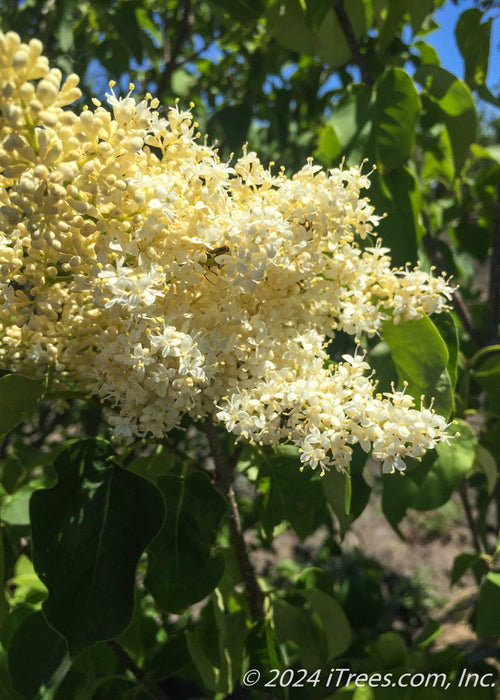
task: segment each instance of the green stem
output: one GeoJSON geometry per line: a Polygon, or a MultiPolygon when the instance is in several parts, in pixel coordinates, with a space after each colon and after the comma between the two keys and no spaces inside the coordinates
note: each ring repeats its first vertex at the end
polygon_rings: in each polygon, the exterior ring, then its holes
{"type": "Polygon", "coordinates": [[[494,345],[489,345],[482,348],[477,352],[473,356],[470,361],[470,365],[473,366],[477,363],[477,361],[483,357],[483,356],[493,352],[500,352],[500,344],[496,344],[494,345]]]}
{"type": "Polygon", "coordinates": [[[488,573],[489,569],[488,563],[484,558],[486,553],[478,535],[473,515],[468,493],[467,484],[464,479],[457,490],[461,499],[467,521],[475,550],[480,556],[485,573],[488,573]]]}
{"type": "Polygon", "coordinates": [[[109,640],[107,644],[125,668],[131,671],[136,678],[141,682],[143,686],[152,696],[158,700],[167,700],[166,696],[158,685],[153,682],[146,679],[145,671],[139,667],[131,656],[114,640],[109,640]]]}

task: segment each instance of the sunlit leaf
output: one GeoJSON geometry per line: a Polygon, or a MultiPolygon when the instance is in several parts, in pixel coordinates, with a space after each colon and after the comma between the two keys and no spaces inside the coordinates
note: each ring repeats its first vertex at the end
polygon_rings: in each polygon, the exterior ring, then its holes
{"type": "Polygon", "coordinates": [[[43,395],[44,389],[44,385],[43,381],[33,379],[16,374],[9,374],[0,378],[0,436],[4,435],[12,430],[28,415],[36,409],[43,395]]]}
{"type": "Polygon", "coordinates": [[[476,131],[477,119],[474,100],[468,86],[455,76],[439,66],[433,65],[423,65],[416,72],[414,78],[424,89],[424,96],[428,99],[422,103],[428,113],[428,117],[432,123],[441,121],[447,128],[452,146],[456,171],[460,171],[468,154],[470,145],[474,140],[476,131]]]}
{"type": "Polygon", "coordinates": [[[397,325],[389,321],[383,323],[383,335],[390,347],[393,360],[401,383],[407,382],[407,393],[415,398],[419,407],[422,394],[429,403],[431,398],[435,399],[434,406],[435,410],[445,416],[449,415],[453,405],[452,386],[448,370],[448,364],[450,357],[448,349],[439,332],[430,319],[425,316],[418,320],[402,321],[397,325]]]}

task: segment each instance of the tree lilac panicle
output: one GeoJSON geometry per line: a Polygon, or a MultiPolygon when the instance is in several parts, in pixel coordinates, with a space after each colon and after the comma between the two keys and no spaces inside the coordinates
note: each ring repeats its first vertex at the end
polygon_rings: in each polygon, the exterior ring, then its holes
{"type": "Polygon", "coordinates": [[[145,436],[163,437],[184,415],[217,419],[235,436],[273,446],[284,438],[300,446],[302,463],[313,468],[347,467],[355,442],[383,462],[384,472],[403,469],[405,456],[418,457],[447,437],[445,420],[430,408],[416,408],[412,397],[396,390],[380,395],[365,359],[357,353],[334,365],[328,363],[325,339],[342,330],[356,338],[378,334],[383,320],[403,321],[442,311],[453,292],[448,282],[417,269],[391,269],[389,251],[379,243],[362,249],[356,241],[372,235],[379,218],[362,192],[371,183],[359,168],[323,170],[309,161],[291,178],[263,167],[256,154],[246,149],[233,165],[220,161],[216,149],[200,141],[190,112],[172,106],[165,118],[157,113],[158,101],[149,96],[137,103],[131,93],[118,99],[111,88],[105,107],[99,101],[78,113],[68,107],[80,97],[75,74],[65,78],[44,59],[40,41],[23,44],[15,33],[0,34],[0,262],[1,268],[0,363],[11,370],[34,374],[52,366],[59,383],[68,378],[112,407],[109,419],[120,441],[145,436]]]}

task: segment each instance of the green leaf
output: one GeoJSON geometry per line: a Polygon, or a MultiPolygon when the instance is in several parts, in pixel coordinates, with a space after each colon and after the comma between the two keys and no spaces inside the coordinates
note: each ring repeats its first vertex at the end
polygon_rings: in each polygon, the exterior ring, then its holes
{"type": "Polygon", "coordinates": [[[268,15],[268,19],[270,32],[281,45],[290,50],[313,55],[316,53],[317,43],[315,32],[308,28],[307,23],[306,14],[300,0],[288,0],[285,2],[281,0],[273,4],[268,15]]]}
{"type": "Polygon", "coordinates": [[[421,40],[414,42],[413,46],[418,49],[423,64],[441,65],[438,54],[433,46],[421,40]]]}
{"type": "Polygon", "coordinates": [[[363,476],[363,469],[368,457],[359,447],[355,445],[351,462],[349,466],[349,476],[333,469],[325,473],[321,480],[324,495],[335,514],[339,523],[340,531],[340,536],[342,539],[354,520],[362,513],[368,501],[371,491],[363,476]]]}
{"type": "Polygon", "coordinates": [[[204,474],[197,472],[186,477],[168,476],[158,477],[158,484],[164,496],[167,511],[164,524],[158,536],[148,550],[148,567],[145,584],[161,609],[170,612],[178,612],[207,596],[217,585],[224,572],[224,557],[222,552],[212,553],[221,521],[226,512],[226,502],[204,474]]]}
{"type": "Polygon", "coordinates": [[[359,165],[365,157],[373,162],[375,155],[372,140],[372,128],[375,117],[374,100],[374,92],[366,85],[355,84],[348,87],[345,91],[340,101],[332,109],[332,115],[326,124],[326,128],[330,128],[334,134],[325,133],[322,143],[324,149],[324,153],[332,157],[332,161],[324,161],[330,167],[339,155],[345,156],[347,165],[352,166],[359,165]],[[339,152],[335,154],[335,147],[338,142],[339,152]]]}
{"type": "Polygon", "coordinates": [[[456,584],[469,569],[475,564],[481,560],[478,554],[474,552],[462,552],[455,557],[452,568],[450,578],[452,585],[456,584]]]}
{"type": "Polygon", "coordinates": [[[327,124],[319,129],[318,144],[315,153],[316,158],[326,164],[331,165],[342,155],[342,150],[336,133],[331,125],[327,124]]]}
{"type": "Polygon", "coordinates": [[[377,170],[371,175],[371,182],[370,197],[376,209],[387,214],[379,223],[378,230],[380,236],[384,242],[391,250],[392,263],[396,266],[403,265],[408,262],[417,262],[417,242],[420,237],[421,226],[419,222],[420,210],[420,191],[418,181],[407,167],[399,167],[391,170],[384,174],[377,170]],[[405,235],[400,235],[403,230],[405,235]]]}
{"type": "Polygon", "coordinates": [[[234,152],[238,152],[242,143],[246,141],[248,128],[252,117],[252,105],[246,101],[241,104],[233,106],[227,105],[223,107],[212,116],[207,125],[207,129],[210,133],[216,124],[220,125],[224,134],[224,138],[227,142],[228,147],[234,152]]]}
{"type": "MultiPolygon", "coordinates": [[[[183,68],[179,68],[174,70],[171,77],[171,86],[172,94],[177,97],[188,98],[193,92],[198,81],[198,77],[194,75],[183,68]]],[[[246,136],[246,129],[245,134],[246,136]]]]}
{"type": "Polygon", "coordinates": [[[17,533],[21,536],[26,535],[26,531],[29,530],[30,521],[29,510],[29,502],[32,495],[44,483],[34,479],[32,482],[21,487],[12,494],[6,494],[1,501],[0,517],[1,521],[9,525],[13,533],[17,533]]]}
{"type": "Polygon", "coordinates": [[[408,11],[413,34],[417,34],[427,16],[431,14],[434,10],[434,0],[408,0],[408,11]]]}
{"type": "MultiPolygon", "coordinates": [[[[25,619],[15,632],[9,647],[8,658],[9,672],[15,689],[25,698],[32,698],[36,696],[38,691],[45,686],[53,689],[56,684],[53,677],[67,653],[66,642],[53,628],[49,626],[42,613],[38,612],[25,619]]],[[[66,663],[61,670],[63,671],[69,669],[69,661],[66,657],[66,663]]]]}
{"type": "Polygon", "coordinates": [[[273,610],[274,624],[277,638],[280,643],[291,642],[297,650],[302,664],[308,669],[318,668],[346,651],[351,641],[351,632],[349,622],[339,603],[332,597],[323,591],[316,588],[297,588],[292,591],[297,594],[307,602],[307,611],[301,606],[277,599],[273,602],[273,610]]]}
{"type": "Polygon", "coordinates": [[[18,559],[15,565],[13,577],[9,581],[9,586],[12,591],[9,598],[9,603],[12,608],[22,604],[28,605],[33,609],[40,609],[42,601],[46,599],[48,591],[46,587],[35,572],[32,561],[26,555],[22,554],[18,559]]]}
{"type": "Polygon", "coordinates": [[[382,49],[387,48],[394,38],[394,37],[403,21],[404,15],[408,6],[408,0],[389,0],[387,12],[385,16],[385,21],[379,35],[379,44],[382,49]]]}
{"type": "Polygon", "coordinates": [[[491,18],[485,22],[481,22],[483,14],[478,8],[469,8],[462,13],[455,27],[455,35],[458,47],[464,59],[465,65],[465,71],[464,80],[471,89],[484,84],[487,76],[490,47],[490,38],[492,22],[491,18]]]}
{"type": "Polygon", "coordinates": [[[398,68],[393,68],[383,73],[376,84],[375,135],[377,163],[384,171],[404,165],[412,153],[414,143],[415,127],[420,108],[420,101],[414,82],[406,72],[398,68]]]}
{"type": "Polygon", "coordinates": [[[481,586],[477,610],[476,631],[479,637],[500,637],[500,618],[498,614],[500,607],[500,573],[496,572],[492,572],[488,574],[486,581],[481,586]]]}
{"type": "Polygon", "coordinates": [[[141,31],[137,20],[136,11],[136,2],[122,2],[116,9],[116,11],[109,13],[109,19],[114,26],[120,38],[134,58],[140,64],[143,60],[143,52],[141,38],[141,31]]]}
{"type": "Polygon", "coordinates": [[[420,143],[423,149],[424,162],[421,175],[423,180],[444,179],[452,183],[455,177],[455,172],[453,160],[453,151],[448,131],[443,124],[436,124],[420,136],[420,143]]]}
{"type": "Polygon", "coordinates": [[[408,381],[407,393],[414,397],[418,407],[420,396],[424,395],[428,403],[431,397],[435,398],[434,409],[446,417],[450,414],[453,404],[453,397],[452,386],[448,370],[450,355],[446,345],[436,327],[428,317],[425,316],[418,320],[404,321],[396,325],[389,321],[383,323],[383,335],[390,347],[392,356],[400,382],[408,381]]]}
{"type": "Polygon", "coordinates": [[[220,7],[230,14],[231,17],[238,21],[245,22],[256,20],[264,12],[265,8],[263,0],[214,0],[214,4],[220,7]]]}
{"type": "Polygon", "coordinates": [[[167,641],[152,658],[148,664],[148,677],[155,681],[161,681],[173,676],[181,676],[184,669],[187,669],[191,663],[191,658],[187,644],[185,634],[172,634],[167,641]]]}
{"type": "MultiPolygon", "coordinates": [[[[421,482],[414,479],[411,472],[398,478],[391,475],[383,475],[383,490],[382,505],[384,513],[392,526],[397,530],[397,526],[408,508],[412,508],[423,511],[436,509],[448,501],[454,491],[458,488],[464,477],[473,470],[476,455],[477,439],[472,429],[465,422],[457,421],[457,429],[460,434],[450,440],[449,444],[439,443],[436,448],[437,458],[433,462],[425,478],[421,482]]],[[[433,454],[424,455],[424,461],[433,459],[433,454]]]]}
{"type": "Polygon", "coordinates": [[[12,430],[28,415],[36,409],[42,398],[44,391],[44,382],[40,380],[35,380],[16,374],[9,374],[0,378],[0,437],[8,433],[12,430]]]}
{"type": "Polygon", "coordinates": [[[447,367],[452,389],[456,386],[458,366],[458,330],[452,314],[448,312],[443,312],[433,316],[432,321],[446,345],[448,353],[448,363],[447,367]]]}
{"type": "Polygon", "coordinates": [[[455,76],[439,66],[433,65],[423,65],[416,72],[414,78],[424,89],[423,95],[428,99],[422,102],[426,112],[426,119],[424,119],[424,127],[428,128],[435,123],[442,122],[447,128],[452,146],[456,172],[461,170],[469,151],[470,144],[474,141],[477,123],[477,118],[474,100],[469,88],[455,76]]]}
{"type": "MultiPolygon", "coordinates": [[[[333,69],[347,64],[352,58],[350,47],[333,9],[329,9],[326,13],[321,12],[315,16],[314,22],[308,21],[307,11],[300,0],[282,0],[273,4],[268,14],[268,24],[270,32],[281,45],[290,50],[319,57],[333,69]],[[322,21],[319,25],[316,21],[320,16],[322,21]],[[336,41],[331,41],[334,36],[336,41]]],[[[343,5],[350,22],[355,38],[359,40],[366,30],[366,18],[363,0],[351,0],[343,5]]]]}
{"type": "Polygon", "coordinates": [[[261,620],[257,620],[253,625],[248,634],[245,645],[245,650],[249,657],[248,664],[249,668],[256,668],[260,670],[263,677],[270,678],[269,674],[272,668],[280,668],[280,660],[278,647],[275,630],[270,619],[267,617],[261,620]]]}
{"type": "Polygon", "coordinates": [[[4,618],[9,614],[9,607],[5,593],[6,571],[5,549],[3,529],[0,526],[0,628],[2,630],[4,618]]]}
{"type": "Polygon", "coordinates": [[[328,517],[319,475],[299,471],[301,466],[297,447],[289,445],[281,445],[271,453],[265,454],[256,484],[262,495],[256,505],[258,514],[268,538],[272,539],[274,527],[285,521],[289,522],[302,540],[311,534],[328,517]]]}
{"type": "Polygon", "coordinates": [[[491,496],[494,492],[498,477],[498,470],[496,461],[491,452],[482,445],[478,443],[476,454],[475,468],[482,472],[486,479],[486,483],[488,494],[491,496]]]}
{"type": "Polygon", "coordinates": [[[351,629],[347,618],[339,603],[332,597],[327,594],[323,591],[318,589],[306,589],[300,591],[301,595],[310,603],[313,616],[316,623],[324,636],[326,644],[326,657],[325,661],[328,663],[346,651],[351,643],[351,629]]]}
{"type": "Polygon", "coordinates": [[[19,700],[22,698],[14,688],[8,668],[8,651],[13,637],[17,630],[26,618],[30,617],[33,613],[32,608],[24,605],[20,605],[11,611],[9,615],[2,622],[0,640],[0,700],[19,700]]]}
{"type": "Polygon", "coordinates": [[[473,371],[473,375],[485,392],[487,396],[487,405],[489,410],[496,415],[500,417],[500,353],[497,353],[484,359],[473,371]]]}
{"type": "Polygon", "coordinates": [[[397,666],[402,666],[406,665],[407,647],[405,642],[402,636],[395,632],[390,631],[380,635],[375,644],[375,653],[380,657],[381,667],[387,667],[391,668],[397,666]]]}
{"type": "Polygon", "coordinates": [[[322,641],[320,632],[314,625],[310,615],[301,606],[293,605],[277,598],[273,603],[273,617],[277,640],[281,644],[292,643],[292,648],[297,652],[304,667],[309,670],[321,667],[324,662],[324,652],[321,647],[322,641]]]}
{"type": "Polygon", "coordinates": [[[232,691],[240,676],[243,650],[248,630],[245,613],[241,610],[230,612],[224,610],[221,593],[215,590],[212,599],[209,614],[210,625],[208,631],[202,627],[186,633],[187,644],[192,660],[198,671],[206,688],[212,692],[227,693],[232,691]]]}
{"type": "Polygon", "coordinates": [[[129,623],[133,612],[135,572],[139,557],[161,527],[164,511],[161,495],[153,484],[113,464],[109,459],[113,453],[110,445],[102,440],[88,439],[73,443],[59,454],[54,465],[59,480],[55,487],[33,493],[30,506],[33,534],[33,557],[36,571],[49,590],[49,597],[42,609],[50,624],[67,638],[71,654],[75,655],[96,641],[111,638],[121,633],[129,623]]]}

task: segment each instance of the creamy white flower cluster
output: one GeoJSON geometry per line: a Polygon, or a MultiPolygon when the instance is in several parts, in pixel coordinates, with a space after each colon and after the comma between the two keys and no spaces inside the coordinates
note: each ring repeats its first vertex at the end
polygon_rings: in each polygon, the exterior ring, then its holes
{"type": "Polygon", "coordinates": [[[106,108],[95,99],[93,107],[78,113],[67,107],[80,97],[77,75],[63,76],[42,57],[42,45],[35,39],[24,45],[15,33],[0,34],[0,364],[12,370],[31,373],[52,367],[59,381],[68,380],[114,407],[110,420],[121,440],[141,436],[163,437],[184,415],[221,421],[236,436],[272,445],[285,438],[300,446],[302,463],[323,469],[348,466],[355,442],[384,462],[384,470],[402,469],[405,455],[418,456],[446,437],[445,420],[430,409],[415,409],[412,398],[400,392],[378,395],[364,358],[348,356],[339,365],[329,363],[325,342],[340,329],[356,337],[378,334],[382,321],[392,317],[394,323],[442,310],[453,291],[445,280],[417,270],[392,270],[387,248],[359,246],[379,220],[362,192],[370,181],[358,168],[324,171],[310,161],[290,179],[263,167],[255,153],[246,151],[232,165],[220,161],[215,148],[199,142],[190,113],[172,107],[164,119],[157,113],[158,101],[148,96],[138,104],[131,94],[118,99],[111,88],[106,108]]]}

